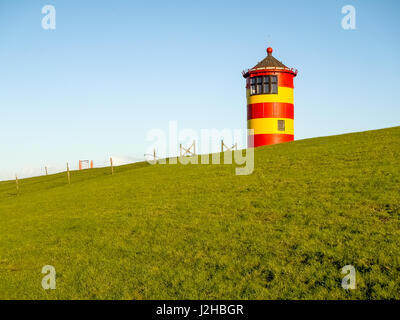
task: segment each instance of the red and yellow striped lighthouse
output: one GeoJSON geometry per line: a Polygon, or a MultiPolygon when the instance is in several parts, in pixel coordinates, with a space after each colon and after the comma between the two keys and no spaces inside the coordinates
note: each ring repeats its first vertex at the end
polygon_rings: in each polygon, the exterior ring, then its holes
{"type": "Polygon", "coordinates": [[[293,80],[297,74],[297,70],[289,68],[272,56],[273,49],[269,47],[267,50],[268,56],[252,68],[243,72],[243,76],[246,80],[247,110],[247,127],[254,130],[254,135],[248,135],[248,147],[255,147],[286,142],[294,140],[294,91],[293,80]]]}

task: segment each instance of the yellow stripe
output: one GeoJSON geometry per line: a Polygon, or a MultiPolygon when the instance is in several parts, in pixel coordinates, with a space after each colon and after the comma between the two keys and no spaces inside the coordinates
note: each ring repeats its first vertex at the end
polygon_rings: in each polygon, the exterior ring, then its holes
{"type": "Polygon", "coordinates": [[[258,119],[254,119],[248,120],[247,125],[248,123],[248,129],[254,129],[254,134],[289,134],[293,135],[294,133],[294,121],[293,119],[283,118],[256,118],[258,119]],[[278,131],[278,120],[284,120],[285,122],[285,130],[283,131],[278,131]]]}
{"type": "Polygon", "coordinates": [[[293,88],[283,87],[278,87],[278,94],[266,94],[254,95],[250,96],[250,92],[248,88],[246,91],[247,99],[247,104],[261,103],[272,102],[285,103],[289,103],[293,104],[294,102],[293,94],[294,90],[293,88]]]}

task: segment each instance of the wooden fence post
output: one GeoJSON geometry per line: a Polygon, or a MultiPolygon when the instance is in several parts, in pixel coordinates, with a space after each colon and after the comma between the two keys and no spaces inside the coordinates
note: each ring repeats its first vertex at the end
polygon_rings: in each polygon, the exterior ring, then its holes
{"type": "Polygon", "coordinates": [[[67,164],[67,172],[68,184],[70,184],[70,172],[68,162],[67,164]]]}
{"type": "Polygon", "coordinates": [[[236,143],[230,148],[226,145],[224,143],[222,139],[221,142],[221,152],[224,152],[224,146],[227,150],[225,151],[233,151],[234,149],[237,150],[237,143],[236,143]]]}
{"type": "Polygon", "coordinates": [[[17,194],[19,194],[19,183],[17,175],[15,175],[16,181],[16,186],[17,194]]]}
{"type": "Polygon", "coordinates": [[[111,157],[110,158],[111,173],[113,175],[114,174],[113,163],[113,161],[111,157]]]}

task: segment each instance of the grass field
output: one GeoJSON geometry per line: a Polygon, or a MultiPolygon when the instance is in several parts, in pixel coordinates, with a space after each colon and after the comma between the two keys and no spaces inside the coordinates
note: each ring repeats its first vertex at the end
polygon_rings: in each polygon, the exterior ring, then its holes
{"type": "Polygon", "coordinates": [[[258,148],[255,153],[255,170],[251,176],[237,176],[233,165],[153,165],[139,163],[115,168],[115,174],[111,177],[109,168],[85,170],[71,173],[71,185],[67,185],[66,173],[20,180],[20,194],[16,195],[15,182],[0,182],[0,299],[320,299],[400,299],[400,127],[387,129],[297,141],[284,144],[258,148]],[[357,286],[356,290],[343,290],[341,268],[349,264],[356,268],[357,286]],[[53,265],[57,272],[57,289],[42,290],[43,265],[53,265]]]}

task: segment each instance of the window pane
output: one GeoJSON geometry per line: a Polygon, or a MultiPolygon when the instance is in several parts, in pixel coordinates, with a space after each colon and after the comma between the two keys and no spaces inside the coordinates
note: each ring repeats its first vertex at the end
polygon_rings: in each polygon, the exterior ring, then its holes
{"type": "Polygon", "coordinates": [[[270,85],[268,83],[264,83],[263,88],[263,93],[265,94],[269,94],[270,92],[270,85]]]}
{"type": "Polygon", "coordinates": [[[257,84],[261,84],[262,82],[262,77],[257,77],[257,84]]]}
{"type": "Polygon", "coordinates": [[[271,76],[271,79],[272,83],[277,83],[277,76],[271,76]]]}
{"type": "Polygon", "coordinates": [[[272,83],[271,88],[271,90],[272,88],[271,93],[276,94],[278,92],[277,85],[276,83],[272,83]]]}
{"type": "Polygon", "coordinates": [[[269,83],[270,81],[270,77],[269,76],[265,76],[264,79],[264,83],[269,83]]]}
{"type": "Polygon", "coordinates": [[[250,87],[250,94],[253,95],[256,93],[255,86],[253,83],[250,87]]]}
{"type": "Polygon", "coordinates": [[[255,78],[251,78],[250,81],[251,84],[255,84],[255,78]]]}
{"type": "Polygon", "coordinates": [[[285,120],[278,120],[278,131],[285,131],[285,120]]]}
{"type": "Polygon", "coordinates": [[[257,84],[257,94],[261,94],[262,92],[262,85],[261,84],[257,84]]]}

